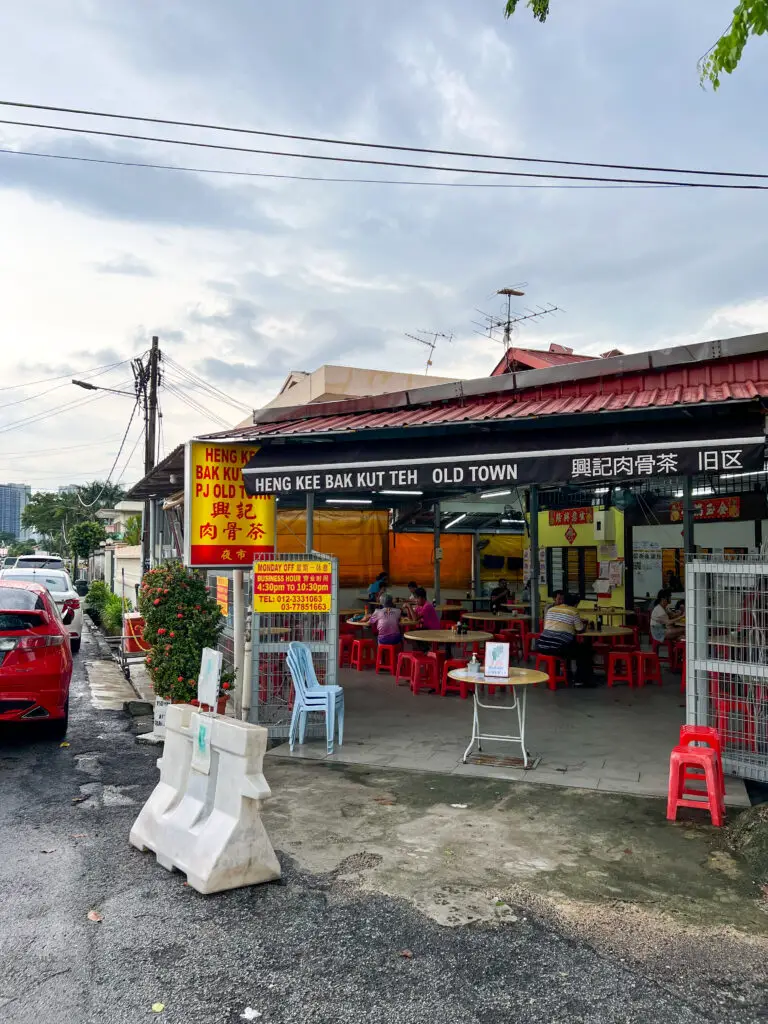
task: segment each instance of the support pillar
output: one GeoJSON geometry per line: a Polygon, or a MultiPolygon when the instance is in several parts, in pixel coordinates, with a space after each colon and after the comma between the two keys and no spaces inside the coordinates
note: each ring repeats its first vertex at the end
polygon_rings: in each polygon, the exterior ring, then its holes
{"type": "Polygon", "coordinates": [[[529,488],[529,528],[531,559],[531,579],[530,583],[531,599],[531,627],[533,631],[538,632],[540,613],[539,570],[539,535],[538,526],[539,504],[538,486],[534,484],[529,488]]]}
{"type": "Polygon", "coordinates": [[[236,568],[233,572],[233,666],[235,674],[235,718],[241,718],[243,700],[244,660],[245,630],[244,579],[244,570],[236,568]]]}
{"type": "Polygon", "coordinates": [[[314,492],[307,492],[306,497],[306,532],[305,553],[311,553],[314,545],[314,514],[315,496],[314,492]]]}
{"type": "Polygon", "coordinates": [[[441,509],[440,502],[435,502],[433,507],[434,521],[433,529],[434,571],[434,602],[435,606],[439,605],[441,601],[440,589],[441,583],[441,558],[442,554],[440,541],[441,537],[441,509]]]}
{"type": "Polygon", "coordinates": [[[695,554],[694,537],[694,527],[695,509],[692,495],[693,487],[693,479],[690,475],[683,478],[683,550],[686,561],[695,554]]]}

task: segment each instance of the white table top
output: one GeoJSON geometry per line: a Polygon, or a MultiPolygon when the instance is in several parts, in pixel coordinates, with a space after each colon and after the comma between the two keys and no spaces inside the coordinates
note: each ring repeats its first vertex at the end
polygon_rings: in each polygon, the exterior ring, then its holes
{"type": "Polygon", "coordinates": [[[405,639],[433,643],[455,643],[459,644],[485,641],[493,639],[493,635],[489,633],[480,631],[471,631],[464,634],[457,634],[451,630],[423,630],[404,633],[405,639]]]}

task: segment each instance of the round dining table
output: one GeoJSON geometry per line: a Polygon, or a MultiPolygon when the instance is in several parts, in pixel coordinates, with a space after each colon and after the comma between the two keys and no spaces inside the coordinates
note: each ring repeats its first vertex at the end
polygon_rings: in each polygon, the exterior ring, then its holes
{"type": "Polygon", "coordinates": [[[577,634],[577,636],[596,638],[609,638],[614,639],[618,637],[633,636],[633,628],[608,625],[604,625],[602,629],[592,628],[588,628],[577,634]]]}
{"type": "Polygon", "coordinates": [[[493,635],[483,631],[469,631],[464,634],[458,634],[452,630],[418,630],[404,633],[404,638],[411,641],[429,643],[436,652],[440,645],[448,647],[454,644],[462,645],[471,643],[476,652],[478,644],[493,639],[493,635]]]}
{"type": "Polygon", "coordinates": [[[465,764],[476,743],[478,751],[482,752],[482,741],[520,744],[524,767],[528,768],[529,756],[525,743],[526,708],[527,687],[547,682],[549,677],[546,673],[523,668],[509,667],[507,676],[491,677],[471,672],[467,669],[454,669],[447,672],[450,678],[472,684],[474,688],[473,701],[473,722],[471,739],[462,759],[465,764]],[[479,709],[500,712],[516,711],[518,723],[518,735],[506,734],[484,733],[480,729],[479,709]],[[485,703],[479,694],[484,687],[508,688],[512,694],[512,703],[485,703]]]}

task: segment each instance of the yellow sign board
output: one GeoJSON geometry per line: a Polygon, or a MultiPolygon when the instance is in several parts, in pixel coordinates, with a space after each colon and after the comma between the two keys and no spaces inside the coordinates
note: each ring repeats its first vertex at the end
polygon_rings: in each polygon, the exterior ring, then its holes
{"type": "Polygon", "coordinates": [[[269,560],[254,562],[254,611],[261,613],[319,613],[331,611],[332,591],[332,566],[330,561],[269,560]]]}
{"type": "Polygon", "coordinates": [[[252,497],[246,493],[242,477],[242,469],[259,450],[255,446],[193,441],[187,444],[185,458],[185,565],[201,568],[245,568],[251,565],[256,555],[275,552],[275,498],[271,496],[252,497]]]}
{"type": "Polygon", "coordinates": [[[216,577],[216,600],[224,617],[228,617],[229,603],[229,577],[216,577]]]}

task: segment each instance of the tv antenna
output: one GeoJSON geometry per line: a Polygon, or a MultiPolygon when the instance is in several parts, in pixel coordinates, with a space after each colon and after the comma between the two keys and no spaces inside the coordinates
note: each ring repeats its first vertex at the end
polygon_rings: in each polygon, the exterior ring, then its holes
{"type": "Polygon", "coordinates": [[[433,355],[439,339],[443,339],[451,343],[453,339],[453,334],[447,334],[435,331],[420,330],[415,334],[405,333],[405,337],[415,341],[426,347],[429,351],[426,364],[425,375],[428,375],[430,368],[433,364],[433,355]],[[423,337],[419,335],[425,335],[428,337],[423,337]]]}
{"type": "Polygon", "coordinates": [[[474,322],[477,326],[483,328],[477,332],[495,340],[495,331],[503,330],[502,340],[506,355],[507,370],[511,368],[510,352],[513,328],[518,324],[528,321],[538,320],[543,317],[562,310],[551,303],[533,309],[526,307],[523,313],[512,310],[512,298],[525,296],[525,291],[515,288],[503,288],[498,290],[496,294],[506,299],[506,315],[501,317],[491,315],[479,310],[486,323],[481,325],[474,322]]]}

